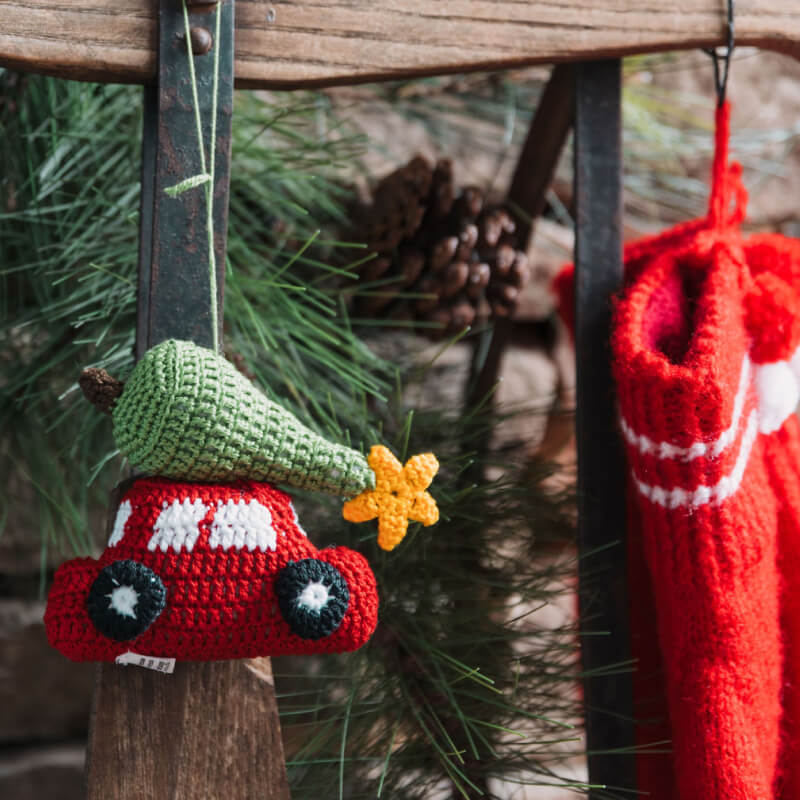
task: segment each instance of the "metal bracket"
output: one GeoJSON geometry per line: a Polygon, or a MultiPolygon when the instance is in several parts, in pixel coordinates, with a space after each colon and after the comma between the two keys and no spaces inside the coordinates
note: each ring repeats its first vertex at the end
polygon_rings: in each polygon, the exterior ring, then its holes
{"type": "MultiPolygon", "coordinates": [[[[137,331],[137,359],[151,346],[169,338],[189,339],[210,348],[213,342],[208,281],[208,248],[205,223],[205,192],[201,186],[174,197],[166,196],[165,189],[202,171],[197,135],[181,3],[177,0],[161,0],[160,15],[158,87],[145,87],[139,269],[139,307],[137,331]]],[[[211,49],[194,58],[205,151],[210,153],[210,143],[214,47],[219,49],[219,81],[216,132],[216,159],[213,192],[219,316],[221,328],[230,169],[234,50],[233,43],[234,0],[218,4],[222,15],[220,41],[214,41],[210,30],[211,14],[190,14],[195,50],[204,50],[211,36],[211,49]]]]}
{"type": "MultiPolygon", "coordinates": [[[[625,501],[627,468],[617,426],[610,350],[611,298],[623,283],[622,234],[621,70],[619,60],[580,63],[576,69],[575,162],[576,243],[575,250],[575,340],[577,364],[576,434],[578,454],[578,520],[580,597],[585,713],[590,784],[631,792],[636,788],[633,710],[627,582],[626,511],[625,501]]],[[[589,797],[598,800],[612,796],[609,791],[592,790],[589,797]]]]}

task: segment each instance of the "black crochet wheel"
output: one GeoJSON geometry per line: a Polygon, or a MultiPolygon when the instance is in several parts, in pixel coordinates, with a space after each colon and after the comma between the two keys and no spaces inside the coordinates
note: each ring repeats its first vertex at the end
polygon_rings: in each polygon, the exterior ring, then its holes
{"type": "Polygon", "coordinates": [[[347,610],[350,597],[347,584],[341,574],[332,564],[316,559],[304,559],[296,562],[290,562],[279,574],[276,580],[275,589],[280,610],[293,632],[302,638],[316,640],[329,636],[338,629],[347,610]]]}
{"type": "Polygon", "coordinates": [[[102,634],[117,641],[126,641],[136,638],[148,629],[166,605],[166,589],[161,579],[147,566],[132,560],[119,560],[105,567],[99,574],[90,588],[87,600],[88,615],[93,623],[102,634]]]}

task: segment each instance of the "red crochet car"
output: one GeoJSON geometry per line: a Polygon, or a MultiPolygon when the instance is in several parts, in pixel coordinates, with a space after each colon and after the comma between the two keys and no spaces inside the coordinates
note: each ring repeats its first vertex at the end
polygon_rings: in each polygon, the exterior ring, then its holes
{"type": "Polygon", "coordinates": [[[357,649],[369,639],[377,623],[378,598],[374,575],[363,556],[343,546],[317,550],[299,524],[288,495],[268,484],[246,481],[223,485],[190,484],[159,478],[138,479],[122,497],[108,546],[99,559],[75,559],[58,568],[44,618],[50,643],[73,661],[112,661],[125,652],[182,660],[207,660],[288,654],[341,652],[357,649]]]}

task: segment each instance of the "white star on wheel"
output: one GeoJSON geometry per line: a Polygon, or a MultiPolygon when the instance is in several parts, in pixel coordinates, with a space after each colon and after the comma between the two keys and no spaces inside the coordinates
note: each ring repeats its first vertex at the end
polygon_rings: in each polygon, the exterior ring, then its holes
{"type": "Polygon", "coordinates": [[[120,585],[105,596],[110,600],[109,607],[115,611],[119,615],[136,619],[136,615],[134,610],[138,602],[139,595],[133,587],[128,585],[120,585]]]}
{"type": "Polygon", "coordinates": [[[298,604],[306,608],[311,611],[318,612],[327,604],[329,597],[329,592],[327,587],[321,582],[310,582],[303,590],[298,598],[298,604]]]}

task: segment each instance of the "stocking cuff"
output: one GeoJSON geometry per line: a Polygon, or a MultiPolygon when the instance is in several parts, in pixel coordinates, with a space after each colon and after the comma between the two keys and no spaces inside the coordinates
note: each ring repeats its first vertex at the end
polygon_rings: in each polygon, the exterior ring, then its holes
{"type": "Polygon", "coordinates": [[[719,503],[738,489],[759,428],[758,371],[749,358],[750,338],[745,325],[743,305],[745,293],[736,270],[719,267],[714,259],[708,269],[701,272],[686,266],[669,251],[651,262],[618,304],[613,342],[614,368],[618,388],[620,423],[636,488],[650,500],[668,508],[719,503]]]}

